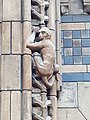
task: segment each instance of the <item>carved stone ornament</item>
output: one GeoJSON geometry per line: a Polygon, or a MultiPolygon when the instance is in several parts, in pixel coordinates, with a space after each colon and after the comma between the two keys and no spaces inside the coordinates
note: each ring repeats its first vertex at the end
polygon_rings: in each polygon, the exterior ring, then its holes
{"type": "Polygon", "coordinates": [[[26,47],[30,49],[32,51],[34,60],[34,66],[37,76],[40,77],[45,86],[48,88],[52,87],[53,83],[54,83],[55,77],[53,77],[58,71],[55,65],[55,47],[53,43],[51,41],[51,32],[47,27],[43,27],[39,30],[35,29],[37,28],[33,29],[33,32],[30,37],[26,44],[26,47]],[[37,32],[39,33],[38,40],[38,42],[35,41],[35,37],[37,32]]]}

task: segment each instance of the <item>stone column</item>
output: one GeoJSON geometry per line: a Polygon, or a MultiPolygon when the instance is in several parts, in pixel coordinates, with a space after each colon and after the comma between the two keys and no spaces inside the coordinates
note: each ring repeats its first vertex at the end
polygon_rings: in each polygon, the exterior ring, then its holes
{"type": "Polygon", "coordinates": [[[32,81],[31,66],[31,51],[26,48],[25,43],[29,36],[30,36],[31,32],[31,0],[22,0],[22,31],[23,37],[22,35],[23,40],[22,45],[22,72],[23,76],[22,83],[22,120],[32,120],[32,81]]]}
{"type": "Polygon", "coordinates": [[[14,0],[16,1],[8,0],[2,0],[4,1],[0,0],[0,43],[0,74],[1,72],[0,81],[0,93],[1,97],[0,104],[1,104],[0,111],[1,114],[0,119],[3,120],[7,119],[8,120],[21,120],[21,77],[21,57],[22,39],[22,32],[21,15],[21,0],[14,0]]]}
{"type": "MultiPolygon", "coordinates": [[[[48,13],[49,19],[48,26],[52,32],[52,38],[51,39],[55,46],[56,42],[56,34],[55,29],[56,31],[55,24],[55,0],[53,0],[53,3],[52,0],[49,0],[49,6],[48,13]]],[[[57,102],[56,89],[57,89],[56,86],[56,80],[54,84],[52,87],[49,92],[49,97],[51,101],[51,105],[49,113],[52,119],[53,120],[57,120],[57,102]]]]}
{"type": "Polygon", "coordinates": [[[62,72],[61,68],[62,64],[61,57],[61,35],[60,37],[61,33],[60,35],[61,30],[60,25],[59,25],[61,21],[60,20],[60,0],[56,0],[56,11],[55,9],[56,13],[56,62],[59,66],[59,73],[57,77],[58,77],[57,86],[57,95],[58,95],[60,91],[60,87],[62,86],[62,77],[61,79],[62,72]]]}

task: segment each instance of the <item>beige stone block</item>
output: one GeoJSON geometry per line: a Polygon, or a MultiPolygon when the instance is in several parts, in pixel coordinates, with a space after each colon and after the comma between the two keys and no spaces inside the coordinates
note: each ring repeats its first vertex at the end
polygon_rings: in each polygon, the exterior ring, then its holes
{"type": "Polygon", "coordinates": [[[1,117],[1,90],[0,92],[0,119],[1,117]]]}
{"type": "Polygon", "coordinates": [[[90,3],[90,0],[83,0],[83,2],[86,2],[90,3]]]}
{"type": "Polygon", "coordinates": [[[60,94],[60,96],[58,100],[58,107],[77,107],[77,83],[73,82],[66,82],[62,84],[62,90],[60,94]]]}
{"type": "Polygon", "coordinates": [[[50,29],[54,29],[55,31],[55,23],[56,17],[55,14],[56,16],[55,11],[55,0],[53,0],[53,3],[52,0],[49,0],[49,8],[48,13],[49,19],[48,26],[50,29]],[[52,10],[52,8],[53,8],[53,9],[52,10]],[[52,13],[53,13],[53,14],[52,15],[52,13]]]}
{"type": "Polygon", "coordinates": [[[90,22],[88,23],[86,23],[86,29],[90,29],[90,22]]]}
{"type": "Polygon", "coordinates": [[[85,23],[62,23],[61,26],[61,30],[84,30],[86,27],[85,23]]]}
{"type": "Polygon", "coordinates": [[[2,45],[2,54],[10,54],[10,22],[3,22],[2,25],[2,43],[1,41],[2,45]]]}
{"type": "Polygon", "coordinates": [[[31,0],[22,0],[22,4],[23,14],[23,21],[26,20],[31,21],[31,0]]]}
{"type": "Polygon", "coordinates": [[[9,90],[10,89],[20,89],[21,85],[21,56],[19,55],[2,55],[1,58],[1,69],[2,67],[1,72],[1,89],[9,90]]]}
{"type": "Polygon", "coordinates": [[[0,25],[0,56],[1,54],[1,38],[2,40],[1,31],[1,22],[0,25]]]}
{"type": "Polygon", "coordinates": [[[31,22],[23,22],[22,28],[23,30],[22,29],[23,35],[23,42],[22,47],[24,55],[25,53],[30,54],[31,54],[31,49],[30,51],[27,47],[26,49],[26,41],[29,41],[29,38],[31,34],[31,22]]]}
{"type": "Polygon", "coordinates": [[[3,0],[3,19],[4,21],[13,20],[21,20],[21,0],[13,0],[15,1],[11,0],[3,0]]]}
{"type": "MultiPolygon", "coordinates": [[[[86,120],[84,117],[77,108],[67,108],[65,109],[58,109],[58,114],[57,112],[58,115],[57,120],[86,120]]],[[[88,118],[88,120],[89,120],[89,119],[88,118]]]]}
{"type": "Polygon", "coordinates": [[[71,73],[75,72],[73,73],[78,72],[86,72],[86,65],[62,65],[62,72],[65,73],[69,73],[69,72],[71,73]]]}
{"type": "Polygon", "coordinates": [[[82,83],[78,83],[78,106],[80,110],[86,118],[88,120],[90,119],[90,82],[80,82],[82,83]]]}
{"type": "Polygon", "coordinates": [[[0,107],[1,111],[1,119],[0,120],[10,120],[10,92],[8,91],[2,91],[1,94],[1,109],[0,107]]]}
{"type": "Polygon", "coordinates": [[[32,90],[32,79],[31,66],[31,56],[29,55],[23,55],[23,84],[22,82],[23,89],[27,89],[32,90]]]}
{"type": "Polygon", "coordinates": [[[1,89],[1,54],[0,56],[0,91],[1,89]]]}
{"type": "Polygon", "coordinates": [[[90,72],[90,65],[87,65],[87,71],[90,72]]]}
{"type": "Polygon", "coordinates": [[[22,113],[23,120],[32,120],[32,95],[31,91],[23,91],[22,94],[22,112],[23,114],[22,113]]]}
{"type": "Polygon", "coordinates": [[[0,0],[0,23],[2,20],[2,9],[3,3],[2,5],[3,1],[2,3],[3,0],[0,0]]]}
{"type": "Polygon", "coordinates": [[[12,25],[12,53],[21,53],[22,49],[22,24],[19,22],[13,22],[12,25]]]}
{"type": "Polygon", "coordinates": [[[19,91],[12,91],[11,94],[11,120],[21,120],[21,92],[19,91]]]}

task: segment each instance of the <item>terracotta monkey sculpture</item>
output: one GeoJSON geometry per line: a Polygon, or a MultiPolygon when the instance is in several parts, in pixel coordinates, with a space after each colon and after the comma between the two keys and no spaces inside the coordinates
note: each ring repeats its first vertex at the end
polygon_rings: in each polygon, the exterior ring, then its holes
{"type": "MultiPolygon", "coordinates": [[[[47,88],[48,88],[52,87],[55,78],[53,77],[55,66],[55,48],[52,42],[51,41],[51,31],[46,27],[42,27],[39,31],[39,42],[34,42],[36,31],[37,30],[34,30],[27,43],[26,42],[26,47],[32,50],[33,52],[34,50],[33,54],[35,65],[37,72],[38,70],[38,75],[40,75],[44,84],[45,84],[47,88]],[[39,50],[41,52],[36,52],[39,50]]],[[[55,71],[58,72],[58,70],[55,71]]]]}

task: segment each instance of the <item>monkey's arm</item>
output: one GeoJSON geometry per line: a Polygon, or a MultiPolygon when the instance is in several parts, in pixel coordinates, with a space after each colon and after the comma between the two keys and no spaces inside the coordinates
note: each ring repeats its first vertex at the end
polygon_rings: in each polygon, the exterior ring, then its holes
{"type": "Polygon", "coordinates": [[[40,49],[44,47],[43,43],[40,41],[41,42],[29,43],[27,44],[26,47],[32,50],[36,50],[40,49]]]}

